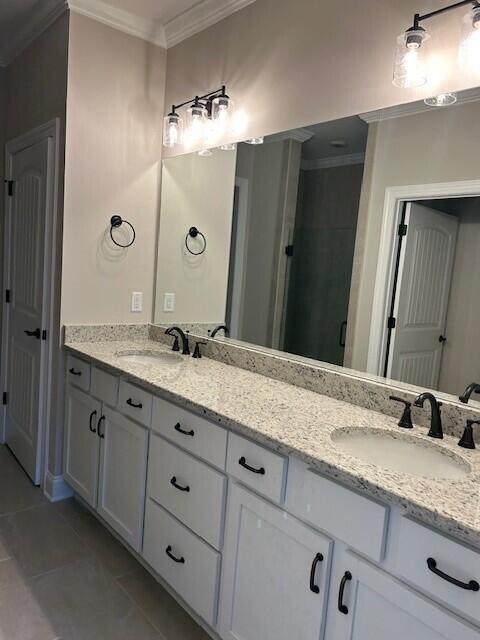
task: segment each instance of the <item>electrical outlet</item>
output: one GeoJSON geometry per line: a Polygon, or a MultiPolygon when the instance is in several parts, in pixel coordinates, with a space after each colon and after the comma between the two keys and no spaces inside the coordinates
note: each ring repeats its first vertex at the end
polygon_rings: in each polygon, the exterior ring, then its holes
{"type": "Polygon", "coordinates": [[[174,312],[175,308],[175,293],[164,293],[164,312],[174,312]]]}
{"type": "Polygon", "coordinates": [[[131,301],[131,311],[134,312],[141,312],[143,308],[143,292],[132,292],[131,301]]]}

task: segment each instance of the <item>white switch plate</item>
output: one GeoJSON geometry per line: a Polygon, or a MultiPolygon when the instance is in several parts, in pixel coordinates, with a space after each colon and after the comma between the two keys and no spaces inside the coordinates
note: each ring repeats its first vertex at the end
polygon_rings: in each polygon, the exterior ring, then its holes
{"type": "Polygon", "coordinates": [[[164,293],[164,312],[173,312],[175,308],[175,293],[164,293]]]}
{"type": "Polygon", "coordinates": [[[134,312],[141,312],[143,308],[143,292],[132,292],[131,303],[131,311],[134,312]]]}

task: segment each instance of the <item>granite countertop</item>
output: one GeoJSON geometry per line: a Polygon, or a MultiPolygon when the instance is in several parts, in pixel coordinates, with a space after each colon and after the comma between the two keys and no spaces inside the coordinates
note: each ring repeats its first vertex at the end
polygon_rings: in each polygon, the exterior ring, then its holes
{"type": "Polygon", "coordinates": [[[121,360],[117,354],[133,352],[172,353],[168,347],[156,341],[142,339],[123,341],[66,343],[65,347],[74,354],[88,359],[167,399],[206,416],[217,423],[288,455],[294,455],[316,470],[372,497],[400,507],[403,512],[424,523],[480,548],[480,451],[462,449],[457,446],[457,439],[447,436],[441,441],[434,441],[426,435],[427,429],[417,427],[407,435],[416,437],[419,446],[444,448],[448,455],[459,457],[472,468],[471,474],[460,480],[435,479],[404,474],[367,463],[346,453],[335,443],[336,429],[385,429],[395,438],[406,438],[405,431],[399,428],[394,418],[207,358],[197,359],[182,356],[178,364],[148,365],[121,360]]]}

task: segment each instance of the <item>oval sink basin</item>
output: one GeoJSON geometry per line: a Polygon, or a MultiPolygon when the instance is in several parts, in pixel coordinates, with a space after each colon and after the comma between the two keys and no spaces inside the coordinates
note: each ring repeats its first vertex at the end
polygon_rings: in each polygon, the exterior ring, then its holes
{"type": "Polygon", "coordinates": [[[394,471],[417,476],[440,479],[463,479],[472,471],[470,465],[461,458],[449,450],[424,440],[398,433],[381,430],[357,428],[359,429],[339,429],[333,432],[332,439],[336,445],[349,454],[373,465],[394,471]]]}
{"type": "Polygon", "coordinates": [[[144,352],[138,351],[140,352],[132,352],[115,354],[118,358],[124,361],[136,364],[153,365],[157,366],[170,365],[177,365],[182,362],[182,358],[178,353],[168,352],[160,352],[156,353],[144,351],[144,352]]]}

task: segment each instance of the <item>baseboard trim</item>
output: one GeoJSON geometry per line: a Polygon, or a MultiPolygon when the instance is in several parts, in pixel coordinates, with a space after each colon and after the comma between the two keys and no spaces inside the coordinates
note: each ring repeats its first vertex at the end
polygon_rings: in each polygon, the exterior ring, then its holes
{"type": "Polygon", "coordinates": [[[62,475],[55,476],[48,471],[47,472],[45,479],[44,493],[51,502],[57,502],[73,496],[74,493],[70,486],[66,483],[62,475]]]}

